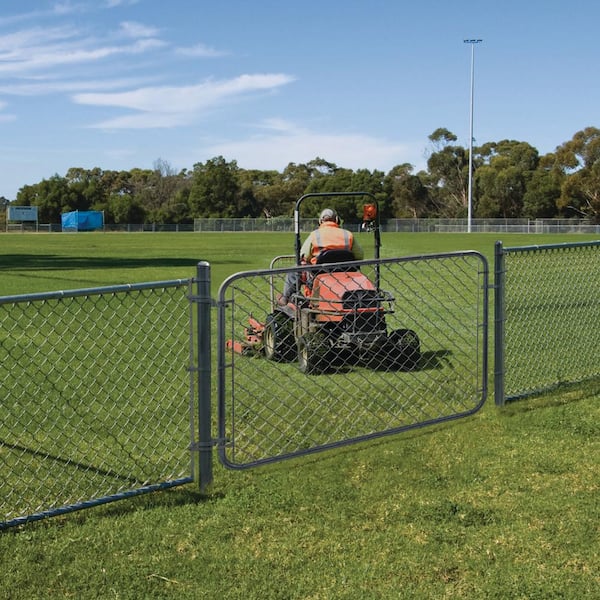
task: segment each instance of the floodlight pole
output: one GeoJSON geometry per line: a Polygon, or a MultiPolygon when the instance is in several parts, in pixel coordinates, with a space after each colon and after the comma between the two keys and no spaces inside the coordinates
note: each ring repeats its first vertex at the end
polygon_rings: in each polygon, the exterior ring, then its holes
{"type": "Polygon", "coordinates": [[[464,43],[471,44],[471,60],[470,83],[470,121],[469,144],[468,191],[468,203],[467,226],[467,232],[471,233],[472,217],[472,182],[473,162],[472,158],[473,152],[473,116],[474,94],[474,52],[475,44],[482,42],[482,39],[464,39],[464,43]]]}

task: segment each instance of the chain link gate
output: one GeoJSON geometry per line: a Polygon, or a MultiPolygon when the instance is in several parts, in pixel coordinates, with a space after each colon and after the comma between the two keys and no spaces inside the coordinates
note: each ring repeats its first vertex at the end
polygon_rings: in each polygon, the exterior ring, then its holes
{"type": "Polygon", "coordinates": [[[468,252],[347,263],[344,269],[334,266],[283,268],[239,273],[228,278],[220,287],[218,299],[218,365],[219,453],[222,464],[240,469],[471,415],[483,406],[487,392],[488,265],[481,253],[468,252]],[[312,297],[299,300],[291,321],[274,300],[289,272],[305,272],[312,278],[312,297]],[[336,284],[327,289],[326,277],[334,278],[336,284]]]}
{"type": "Polygon", "coordinates": [[[194,371],[191,280],[161,282],[0,298],[0,376],[2,417],[0,423],[0,529],[142,493],[194,481],[195,468],[190,447],[195,419],[191,405],[195,383],[189,371],[194,371]]]}

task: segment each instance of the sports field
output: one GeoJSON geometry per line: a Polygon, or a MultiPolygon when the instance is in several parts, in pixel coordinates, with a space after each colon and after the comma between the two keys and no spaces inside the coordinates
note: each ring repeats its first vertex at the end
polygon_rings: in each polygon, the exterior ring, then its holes
{"type": "MultiPolygon", "coordinates": [[[[215,464],[215,483],[204,497],[191,485],[0,532],[0,597],[15,598],[306,598],[596,598],[600,584],[599,433],[598,383],[496,409],[491,398],[483,410],[468,419],[340,450],[242,472],[227,471],[215,464]]],[[[239,271],[267,267],[272,256],[293,252],[293,234],[13,234],[0,236],[0,296],[192,277],[199,259],[211,262],[213,292],[225,277],[239,271]]],[[[493,243],[500,238],[506,246],[586,241],[594,237],[472,234],[382,234],[382,258],[469,249],[483,252],[493,269],[493,243]]],[[[367,250],[373,243],[367,234],[361,234],[360,241],[367,250]]]]}

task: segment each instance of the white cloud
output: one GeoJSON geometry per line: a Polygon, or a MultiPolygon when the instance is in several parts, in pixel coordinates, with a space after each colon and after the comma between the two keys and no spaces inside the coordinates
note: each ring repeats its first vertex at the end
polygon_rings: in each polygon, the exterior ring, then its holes
{"type": "Polygon", "coordinates": [[[119,45],[105,45],[99,44],[94,47],[84,38],[82,33],[72,28],[66,27],[57,28],[36,28],[9,34],[0,38],[0,74],[13,74],[22,76],[40,71],[46,72],[50,68],[76,64],[85,64],[98,61],[118,55],[134,55],[163,47],[167,44],[159,39],[146,37],[134,40],[131,44],[119,45]]]}
{"type": "Polygon", "coordinates": [[[60,2],[55,2],[52,8],[52,13],[58,15],[66,15],[85,10],[85,6],[83,4],[71,2],[67,0],[60,2]]]}
{"type": "Polygon", "coordinates": [[[226,56],[230,54],[227,52],[218,50],[200,43],[190,47],[180,47],[175,49],[176,54],[187,57],[212,58],[226,56]]]}
{"type": "Polygon", "coordinates": [[[190,122],[204,111],[221,104],[225,101],[250,93],[275,89],[294,81],[291,76],[283,74],[257,74],[255,75],[244,75],[228,80],[215,81],[211,80],[195,85],[177,87],[171,86],[147,87],[120,93],[83,93],[74,95],[73,100],[80,104],[100,106],[109,106],[139,111],[135,114],[122,116],[99,123],[93,126],[99,128],[117,129],[130,128],[135,129],[177,126],[190,122]]]}
{"type": "MultiPolygon", "coordinates": [[[[279,119],[272,119],[263,123],[266,132],[246,139],[213,144],[204,150],[213,156],[219,155],[235,158],[240,167],[261,169],[270,168],[282,171],[290,162],[299,163],[308,162],[318,156],[345,168],[357,169],[361,168],[378,169],[386,172],[396,165],[406,162],[415,163],[414,159],[421,151],[421,144],[398,143],[387,140],[359,134],[343,134],[316,132],[299,127],[287,121],[279,119]]],[[[423,168],[423,164],[415,164],[416,170],[423,168]]]]}
{"type": "Polygon", "coordinates": [[[21,57],[25,57],[29,54],[41,51],[48,45],[52,48],[58,42],[63,42],[82,34],[72,27],[65,26],[61,27],[35,27],[21,30],[11,33],[4,33],[0,38],[0,52],[2,52],[2,60],[4,61],[21,57]]]}
{"type": "Polygon", "coordinates": [[[159,31],[157,28],[145,25],[140,23],[129,21],[120,23],[120,32],[126,36],[133,38],[139,38],[154,37],[158,35],[159,31]]]}
{"type": "Polygon", "coordinates": [[[3,115],[5,114],[0,114],[0,123],[11,122],[12,122],[16,120],[16,116],[14,115],[9,114],[3,115]]]}
{"type": "Polygon", "coordinates": [[[38,78],[26,83],[20,83],[0,84],[0,93],[9,95],[22,96],[36,96],[60,93],[67,93],[72,94],[87,91],[110,91],[122,89],[132,85],[147,85],[156,79],[148,77],[144,78],[129,78],[77,80],[50,79],[38,78]]]}
{"type": "Polygon", "coordinates": [[[5,102],[0,100],[0,123],[11,122],[16,120],[16,116],[13,114],[5,113],[2,111],[9,105],[5,102]]]}
{"type": "Polygon", "coordinates": [[[137,4],[140,0],[105,0],[104,6],[107,8],[116,8],[122,6],[129,6],[137,4]]]}

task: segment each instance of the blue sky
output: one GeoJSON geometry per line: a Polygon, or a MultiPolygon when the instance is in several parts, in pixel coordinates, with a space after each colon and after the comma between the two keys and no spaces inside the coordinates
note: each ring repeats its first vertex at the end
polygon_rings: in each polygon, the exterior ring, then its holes
{"type": "Polygon", "coordinates": [[[468,147],[471,48],[463,39],[482,38],[475,51],[474,143],[511,139],[529,142],[542,153],[550,152],[586,126],[600,126],[600,100],[598,27],[600,8],[596,2],[541,0],[493,2],[372,0],[305,0],[299,3],[282,0],[160,0],[5,0],[0,7],[0,196],[14,199],[19,188],[75,167],[111,169],[152,168],[159,158],[177,171],[220,155],[244,168],[283,169],[289,162],[304,163],[318,156],[343,167],[387,170],[406,161],[419,169],[425,166],[430,133],[442,126],[457,134],[459,143],[468,147]]]}

